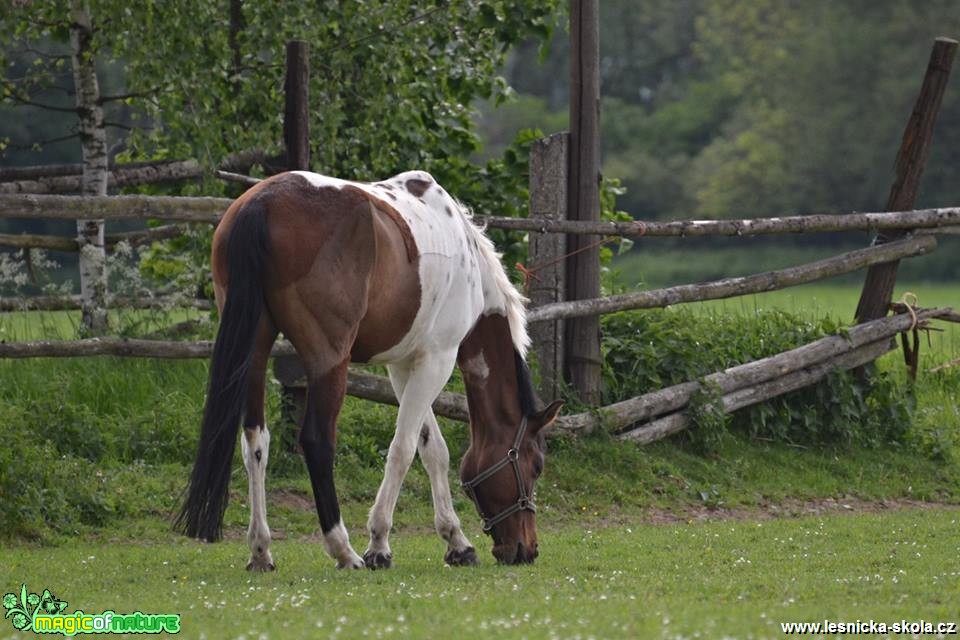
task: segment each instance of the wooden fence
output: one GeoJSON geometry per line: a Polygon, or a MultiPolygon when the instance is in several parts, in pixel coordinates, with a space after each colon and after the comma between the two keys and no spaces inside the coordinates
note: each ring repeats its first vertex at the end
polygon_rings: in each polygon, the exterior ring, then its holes
{"type": "MultiPolygon", "coordinates": [[[[539,327],[549,327],[553,335],[561,334],[562,319],[632,309],[661,307],[681,303],[732,297],[802,284],[901,258],[926,254],[936,247],[935,233],[954,231],[960,226],[960,207],[934,210],[704,222],[647,223],[648,235],[680,235],[678,229],[696,229],[691,235],[740,235],[831,230],[869,230],[914,226],[922,230],[903,239],[791,268],[737,278],[630,293],[588,300],[545,302],[529,309],[537,353],[552,353],[548,348],[557,344],[540,340],[539,327]]],[[[832,336],[778,355],[707,376],[707,381],[718,385],[723,394],[723,410],[731,411],[816,382],[834,369],[857,367],[894,348],[890,338],[916,324],[908,312],[852,327],[844,337],[832,336]]],[[[13,195],[1,194],[0,217],[83,218],[95,214],[106,219],[144,218],[214,224],[229,200],[213,198],[178,198],[158,196],[122,196],[104,197],[13,195]]],[[[619,432],[619,437],[643,443],[674,433],[689,424],[683,409],[700,384],[689,382],[590,411],[560,418],[558,427],[565,432],[587,432],[600,427],[619,432]]],[[[0,344],[0,358],[113,356],[167,358],[208,358],[213,350],[211,342],[179,342],[117,338],[96,338],[73,341],[46,341],[0,344]]],[[[396,403],[388,379],[351,369],[347,393],[379,402],[396,403]]],[[[460,420],[468,419],[463,395],[445,392],[435,403],[436,414],[460,420]]],[[[549,220],[526,219],[521,224],[538,228],[531,235],[532,255],[552,231],[549,220]]],[[[950,309],[919,310],[916,321],[923,324],[934,318],[957,319],[950,309]]],[[[518,219],[487,217],[482,220],[492,228],[517,228],[518,219]]],[[[594,234],[595,228],[586,224],[561,227],[564,233],[594,234]]],[[[286,357],[293,353],[289,344],[278,342],[273,355],[286,357]]],[[[604,230],[634,233],[639,224],[604,230]]],[[[0,309],[23,308],[18,302],[4,301],[0,309]]],[[[37,308],[59,308],[51,300],[37,308]]],[[[42,238],[37,244],[44,246],[50,242],[42,238]]]]}
{"type": "MultiPolygon", "coordinates": [[[[536,271],[531,281],[529,319],[541,376],[541,394],[553,397],[563,377],[565,320],[614,312],[730,297],[800,285],[860,269],[884,268],[888,285],[890,266],[905,258],[930,253],[936,246],[935,234],[960,231],[960,207],[910,210],[916,190],[929,145],[932,124],[949,69],[955,42],[938,40],[898,158],[897,175],[890,201],[904,203],[903,210],[839,215],[812,215],[733,220],[610,223],[566,219],[567,196],[568,136],[560,133],[533,144],[530,161],[530,211],[527,219],[478,216],[488,227],[530,232],[528,268],[536,271]],[[702,236],[740,236],[864,230],[885,233],[875,245],[815,262],[754,275],[583,300],[564,300],[567,238],[599,236],[689,237],[702,236]]],[[[910,309],[892,316],[870,319],[849,329],[843,336],[831,336],[774,356],[711,374],[705,380],[721,390],[721,410],[732,411],[817,382],[832,370],[860,367],[892,349],[894,335],[937,319],[957,321],[952,309],[910,309]]],[[[0,217],[63,219],[147,219],[214,226],[231,201],[223,198],[147,196],[86,197],[27,193],[22,186],[0,189],[0,217]]],[[[601,426],[628,440],[647,443],[678,431],[690,424],[684,410],[701,383],[691,381],[558,420],[561,432],[588,432],[601,426]]],[[[0,343],[0,358],[114,356],[168,358],[205,358],[211,355],[212,343],[141,340],[106,337],[75,341],[0,343]]],[[[288,123],[300,122],[298,134],[285,129],[289,166],[307,166],[309,147],[296,142],[308,139],[302,110],[289,106],[306,98],[288,83],[288,123]]],[[[351,369],[347,393],[379,402],[397,403],[387,379],[351,369]]],[[[74,239],[46,236],[0,234],[0,246],[75,251],[78,245],[74,239]]],[[[134,244],[174,237],[182,232],[177,223],[107,237],[108,246],[123,240],[134,244]]],[[[466,401],[462,395],[444,392],[433,406],[437,414],[460,420],[467,420],[466,401]]],[[[75,301],[39,298],[23,300],[0,300],[0,311],[28,308],[71,308],[75,301]]],[[[293,354],[289,344],[279,343],[273,356],[287,359],[293,354]]],[[[251,183],[256,180],[220,170],[220,177],[251,183]]],[[[10,179],[36,181],[34,174],[11,172],[10,179]]],[[[194,164],[176,164],[177,171],[195,171],[194,164]]],[[[287,59],[306,56],[292,46],[287,59]]],[[[147,306],[165,304],[160,299],[146,302],[147,306]]]]}

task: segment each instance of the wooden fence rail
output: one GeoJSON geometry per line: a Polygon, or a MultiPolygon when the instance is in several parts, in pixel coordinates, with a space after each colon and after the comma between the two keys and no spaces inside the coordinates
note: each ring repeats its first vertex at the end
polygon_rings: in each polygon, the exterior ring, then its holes
{"type": "Polygon", "coordinates": [[[674,304],[725,298],[791,287],[858,270],[867,266],[905,257],[927,254],[937,246],[934,236],[918,236],[883,245],[853,251],[837,256],[790,268],[741,277],[728,278],[708,283],[681,285],[653,290],[622,294],[600,298],[552,303],[532,309],[528,312],[528,321],[534,323],[570,317],[601,314],[631,309],[648,308],[660,308],[674,304]]]}
{"type": "MultiPolygon", "coordinates": [[[[76,340],[16,342],[0,342],[0,358],[20,359],[29,358],[65,358],[106,356],[169,359],[209,359],[213,352],[213,341],[172,341],[109,337],[76,340]]],[[[350,368],[347,391],[350,395],[382,403],[398,405],[391,383],[387,378],[350,368]]],[[[439,415],[465,422],[469,419],[465,395],[443,391],[434,402],[434,410],[439,415]]],[[[273,357],[291,356],[296,353],[291,344],[285,341],[278,341],[270,352],[273,357]]]]}
{"type": "Polygon", "coordinates": [[[708,220],[609,222],[585,222],[570,220],[555,220],[477,216],[477,220],[494,228],[546,233],[584,234],[635,237],[639,236],[654,237],[748,236],[793,233],[864,231],[884,229],[929,229],[960,225],[960,206],[930,209],[892,212],[837,214],[815,214],[767,218],[708,220]]]}
{"type": "MultiPolygon", "coordinates": [[[[815,214],[780,217],[744,219],[631,222],[597,222],[551,219],[511,218],[477,215],[474,220],[493,228],[548,233],[625,236],[674,237],[725,236],[744,236],[792,233],[855,231],[869,231],[887,229],[934,229],[960,225],[960,206],[909,211],[839,214],[815,214]]],[[[154,219],[215,224],[232,201],[228,198],[132,195],[93,197],[28,194],[0,194],[0,217],[15,217],[78,220],[94,216],[105,219],[154,219]]]]}
{"type": "MultiPolygon", "coordinates": [[[[42,249],[50,251],[79,252],[79,244],[75,238],[70,237],[33,234],[0,234],[0,246],[18,249],[42,249]]],[[[155,241],[179,237],[184,231],[180,225],[170,224],[141,230],[109,234],[105,236],[105,247],[111,249],[121,242],[126,242],[132,246],[137,246],[155,241]]]]}

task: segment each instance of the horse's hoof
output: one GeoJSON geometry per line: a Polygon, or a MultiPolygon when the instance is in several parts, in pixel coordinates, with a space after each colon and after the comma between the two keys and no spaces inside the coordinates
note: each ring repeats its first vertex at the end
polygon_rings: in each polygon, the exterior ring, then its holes
{"type": "Polygon", "coordinates": [[[336,567],[338,569],[362,569],[365,565],[364,560],[354,553],[350,559],[346,561],[338,561],[336,567]]]}
{"type": "Polygon", "coordinates": [[[387,553],[368,550],[365,552],[363,560],[366,567],[372,570],[383,569],[387,569],[391,567],[392,561],[392,554],[388,552],[387,553]]]}
{"type": "Polygon", "coordinates": [[[447,565],[454,566],[474,566],[478,565],[478,559],[475,550],[471,545],[461,550],[451,549],[444,555],[444,561],[447,565]]]}
{"type": "Polygon", "coordinates": [[[265,572],[270,572],[275,571],[276,567],[270,558],[253,558],[247,563],[246,568],[247,571],[265,572]]]}

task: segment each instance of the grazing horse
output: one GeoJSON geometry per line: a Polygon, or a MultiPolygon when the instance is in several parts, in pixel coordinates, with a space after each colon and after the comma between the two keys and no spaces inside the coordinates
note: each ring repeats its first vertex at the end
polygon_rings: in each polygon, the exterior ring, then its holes
{"type": "Polygon", "coordinates": [[[211,541],[220,538],[238,426],[242,425],[242,455],[249,479],[250,521],[247,537],[251,553],[248,570],[274,570],[265,500],[265,474],[271,437],[264,420],[264,386],[269,353],[279,331],[294,345],[305,367],[308,387],[305,414],[299,439],[310,476],[325,547],[340,568],[387,568],[393,560],[388,540],[400,485],[418,451],[430,478],[437,531],[447,544],[446,564],[473,565],[478,560],[454,510],[448,481],[449,453],[431,406],[457,363],[463,372],[470,416],[470,444],[459,469],[465,490],[479,511],[499,563],[531,563],[538,554],[532,486],[544,467],[544,432],[557,416],[560,401],[538,412],[524,355],[528,345],[523,298],[509,281],[490,240],[473,224],[467,211],[425,172],[407,172],[378,183],[356,183],[299,171],[273,176],[248,190],[229,207],[215,232],[212,250],[213,280],[221,320],[215,344],[198,451],[177,526],[187,535],[211,541]],[[384,477],[368,519],[369,545],[362,559],[351,546],[341,517],[334,485],[335,434],[350,362],[386,363],[399,406],[396,429],[387,457],[384,477]]]}

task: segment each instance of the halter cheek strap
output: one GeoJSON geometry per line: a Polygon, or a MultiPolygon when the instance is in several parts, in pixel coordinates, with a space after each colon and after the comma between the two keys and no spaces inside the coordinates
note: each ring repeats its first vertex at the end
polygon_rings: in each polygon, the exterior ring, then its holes
{"type": "Polygon", "coordinates": [[[536,512],[536,507],[531,497],[527,495],[521,472],[519,461],[519,452],[521,443],[527,427],[527,417],[523,416],[512,446],[507,452],[506,456],[471,479],[462,483],[463,490],[474,503],[483,522],[483,532],[490,532],[494,526],[515,513],[525,510],[536,512]],[[516,502],[497,514],[489,518],[485,516],[481,508],[475,492],[475,488],[507,465],[512,465],[517,482],[519,497],[516,502]]]}

